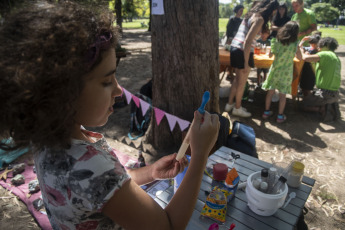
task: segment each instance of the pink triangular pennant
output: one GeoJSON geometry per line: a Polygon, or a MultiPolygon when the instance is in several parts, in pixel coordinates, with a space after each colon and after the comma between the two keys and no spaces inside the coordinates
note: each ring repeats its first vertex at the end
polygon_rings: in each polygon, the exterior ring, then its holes
{"type": "Polygon", "coordinates": [[[144,117],[146,113],[150,106],[150,104],[143,100],[139,99],[140,101],[142,113],[142,114],[144,117]]]}
{"type": "Polygon", "coordinates": [[[176,124],[177,118],[177,117],[167,113],[165,114],[166,116],[170,127],[170,131],[174,131],[173,130],[176,124]]]}
{"type": "Polygon", "coordinates": [[[133,95],[132,94],[132,98],[138,108],[139,108],[140,104],[140,99],[137,97],[133,95]]]}
{"type": "Polygon", "coordinates": [[[128,104],[129,104],[132,98],[132,94],[129,92],[124,88],[123,87],[123,91],[126,97],[127,103],[128,104]]]}
{"type": "Polygon", "coordinates": [[[157,108],[154,108],[155,114],[157,125],[159,125],[165,114],[165,112],[157,108]]]}
{"type": "Polygon", "coordinates": [[[190,122],[179,118],[177,120],[178,125],[179,124],[181,131],[183,131],[189,126],[190,122]]]}

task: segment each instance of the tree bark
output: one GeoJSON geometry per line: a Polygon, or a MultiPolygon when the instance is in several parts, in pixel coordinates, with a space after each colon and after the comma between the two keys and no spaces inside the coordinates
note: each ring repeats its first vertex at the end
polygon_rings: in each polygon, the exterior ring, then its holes
{"type": "MultiPolygon", "coordinates": [[[[152,63],[153,85],[153,106],[182,119],[192,122],[194,112],[200,106],[203,94],[206,90],[210,91],[210,100],[205,109],[212,112],[219,112],[219,99],[218,95],[219,87],[219,73],[218,24],[218,1],[202,0],[164,0],[164,15],[152,15],[151,35],[152,43],[152,63]]],[[[182,133],[177,122],[174,129],[171,133],[167,119],[163,118],[159,126],[156,123],[156,119],[152,116],[150,128],[147,134],[146,141],[152,145],[156,150],[172,151],[173,152],[177,151],[182,141],[182,133]]]]}
{"type": "Polygon", "coordinates": [[[148,31],[151,32],[151,27],[152,13],[152,0],[149,0],[150,9],[149,14],[150,12],[149,16],[150,15],[148,26],[148,31]]]}
{"type": "Polygon", "coordinates": [[[121,0],[115,0],[115,8],[116,18],[116,22],[120,29],[120,33],[122,33],[122,19],[123,21],[122,16],[122,4],[121,0]]]}

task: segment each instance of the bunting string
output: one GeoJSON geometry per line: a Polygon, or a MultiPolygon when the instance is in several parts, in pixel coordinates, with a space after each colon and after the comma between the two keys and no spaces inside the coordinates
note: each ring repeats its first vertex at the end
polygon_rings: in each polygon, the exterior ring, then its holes
{"type": "Polygon", "coordinates": [[[159,126],[163,118],[166,117],[167,120],[171,131],[175,128],[176,124],[178,124],[181,131],[183,131],[189,127],[190,123],[189,121],[185,120],[182,119],[178,117],[168,113],[158,108],[154,107],[147,102],[137,97],[124,88],[121,89],[124,91],[122,91],[125,96],[127,104],[129,104],[132,100],[139,109],[141,106],[141,110],[144,117],[145,115],[149,109],[151,107],[153,112],[154,111],[157,125],[159,126]]]}

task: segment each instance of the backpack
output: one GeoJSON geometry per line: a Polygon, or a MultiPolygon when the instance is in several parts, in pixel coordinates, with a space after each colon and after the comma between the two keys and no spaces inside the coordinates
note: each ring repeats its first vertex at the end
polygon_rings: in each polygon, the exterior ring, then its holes
{"type": "Polygon", "coordinates": [[[243,123],[238,121],[234,121],[231,134],[228,137],[226,146],[233,149],[251,156],[257,158],[258,158],[258,155],[256,151],[255,132],[253,128],[243,123]]]}
{"type": "MultiPolygon", "coordinates": [[[[128,136],[131,140],[135,140],[144,135],[149,126],[150,120],[151,119],[152,107],[150,106],[145,115],[143,117],[141,107],[138,108],[133,100],[132,100],[130,104],[131,104],[130,115],[130,130],[128,134],[128,136]]],[[[135,96],[147,102],[151,105],[152,105],[152,102],[150,98],[146,96],[136,92],[135,96]]]]}

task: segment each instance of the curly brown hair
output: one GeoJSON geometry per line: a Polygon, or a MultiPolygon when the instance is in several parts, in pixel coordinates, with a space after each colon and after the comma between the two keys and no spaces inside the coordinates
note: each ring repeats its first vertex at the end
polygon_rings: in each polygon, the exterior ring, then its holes
{"type": "Polygon", "coordinates": [[[283,44],[284,45],[288,45],[293,42],[297,41],[298,37],[299,28],[299,24],[295,21],[289,21],[282,27],[278,30],[277,36],[277,40],[283,44]]]}
{"type": "Polygon", "coordinates": [[[22,9],[7,16],[0,28],[0,137],[4,138],[13,137],[14,145],[10,147],[2,145],[2,149],[13,149],[31,146],[38,148],[59,146],[68,147],[70,144],[71,128],[74,124],[75,102],[83,88],[83,76],[99,63],[103,55],[99,54],[92,67],[86,65],[85,57],[91,44],[94,44],[101,30],[107,30],[112,34],[109,47],[115,47],[118,35],[113,27],[112,15],[105,9],[92,10],[85,6],[69,2],[55,3],[49,3],[45,1],[40,1],[28,4],[22,9]],[[107,13],[100,14],[100,10],[107,13]]]}
{"type": "Polygon", "coordinates": [[[321,38],[318,44],[318,45],[320,48],[327,47],[328,49],[329,50],[334,52],[338,47],[338,43],[336,39],[331,37],[323,37],[325,38],[321,38]]]}

